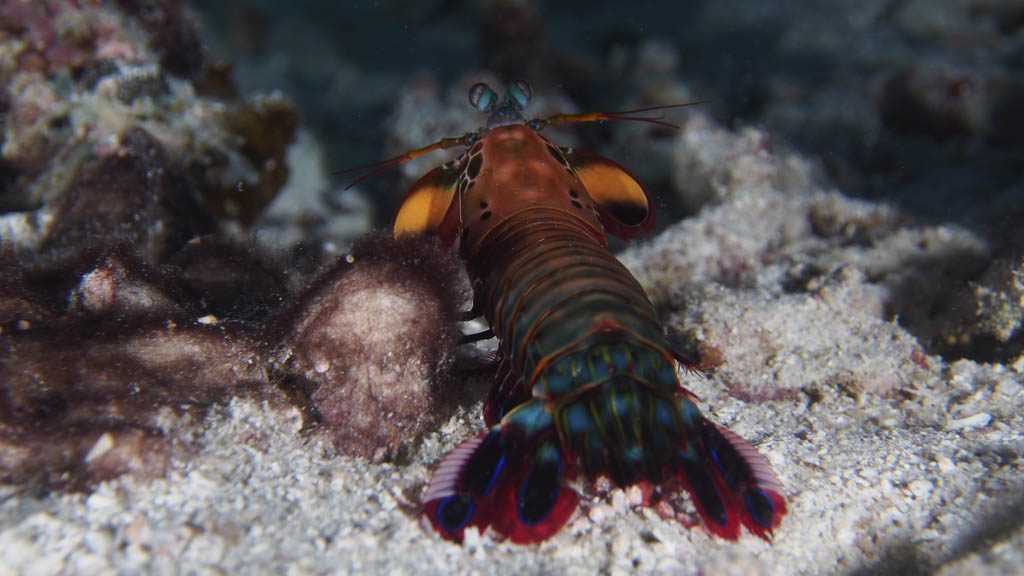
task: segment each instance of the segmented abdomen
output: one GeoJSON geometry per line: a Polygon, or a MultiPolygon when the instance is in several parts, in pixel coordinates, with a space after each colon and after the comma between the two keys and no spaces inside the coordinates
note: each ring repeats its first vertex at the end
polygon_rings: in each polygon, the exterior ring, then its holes
{"type": "Polygon", "coordinates": [[[642,478],[657,482],[666,470],[675,468],[671,446],[685,427],[680,420],[687,414],[698,415],[697,410],[679,410],[690,402],[681,396],[673,360],[655,312],[638,282],[595,236],[590,226],[560,210],[535,206],[510,216],[482,240],[478,253],[468,256],[471,271],[483,282],[485,311],[513,372],[522,378],[520,389],[509,392],[502,414],[530,397],[544,401],[568,453],[574,454],[589,477],[607,472],[617,484],[627,484],[642,478]]]}
{"type": "Polygon", "coordinates": [[[479,251],[467,257],[471,273],[483,282],[485,313],[502,346],[511,356],[518,371],[528,379],[543,365],[544,359],[588,338],[591,333],[610,323],[617,323],[640,339],[655,343],[663,342],[662,332],[654,310],[637,281],[580,220],[555,209],[537,207],[514,214],[498,225],[482,242],[479,251]]]}
{"type": "Polygon", "coordinates": [[[554,207],[530,206],[495,224],[477,243],[462,248],[476,285],[478,300],[500,341],[500,369],[484,409],[490,430],[460,446],[441,462],[426,492],[424,511],[435,527],[448,538],[461,540],[466,527],[493,528],[515,542],[536,542],[547,538],[563,526],[577,506],[578,495],[564,483],[581,472],[590,479],[606,475],[619,487],[645,481],[661,490],[687,489],[711,532],[735,540],[742,526],[766,539],[787,511],[782,489],[767,461],[747,441],[706,419],[678,382],[673,357],[651,305],[635,278],[606,250],[602,233],[586,222],[554,207]]]}

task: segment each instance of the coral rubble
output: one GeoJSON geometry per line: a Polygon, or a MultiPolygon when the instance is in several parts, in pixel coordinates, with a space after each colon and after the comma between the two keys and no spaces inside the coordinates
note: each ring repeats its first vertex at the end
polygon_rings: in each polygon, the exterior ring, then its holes
{"type": "MultiPolygon", "coordinates": [[[[145,178],[160,185],[167,178],[178,187],[161,198],[136,198],[140,204],[190,201],[189,195],[205,200],[205,209],[249,224],[288,178],[284,154],[298,123],[295,108],[280,96],[257,97],[247,100],[224,100],[197,92],[195,79],[206,70],[194,26],[177,0],[149,3],[82,3],[51,0],[43,2],[4,2],[0,30],[0,85],[4,86],[0,104],[6,117],[1,158],[6,186],[0,193],[4,205],[39,212],[45,221],[64,227],[63,217],[52,213],[75,202],[83,190],[65,193],[83,169],[106,172],[118,166],[102,166],[129,151],[150,166],[138,166],[145,178]]],[[[166,235],[195,233],[163,221],[166,235]]],[[[20,237],[6,240],[31,243],[32,238],[20,237]]],[[[135,224],[140,230],[152,226],[145,221],[135,224]]],[[[192,225],[202,226],[202,217],[192,225]]],[[[63,229],[57,235],[74,233],[63,229]]]]}
{"type": "Polygon", "coordinates": [[[82,489],[129,471],[140,477],[160,476],[191,431],[181,423],[201,423],[210,408],[243,396],[281,409],[297,402],[347,454],[393,455],[440,414],[436,384],[443,379],[454,337],[454,308],[458,303],[452,266],[437,252],[380,238],[366,243],[305,289],[303,275],[236,232],[255,221],[289,178],[286,154],[299,121],[295,107],[278,94],[238,100],[227,89],[204,95],[202,76],[224,71],[208,65],[193,23],[180,2],[49,2],[4,2],[0,8],[0,106],[6,117],[1,158],[4,214],[0,252],[0,481],[26,487],[82,489]]]}

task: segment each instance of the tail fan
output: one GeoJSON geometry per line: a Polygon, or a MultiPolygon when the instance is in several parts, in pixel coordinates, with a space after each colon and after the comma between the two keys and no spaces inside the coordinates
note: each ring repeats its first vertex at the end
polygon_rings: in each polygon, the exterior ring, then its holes
{"type": "Polygon", "coordinates": [[[549,538],[565,524],[577,507],[578,497],[575,491],[563,485],[565,467],[556,444],[549,440],[534,445],[520,435],[495,427],[491,431],[464,442],[446,457],[437,469],[425,495],[424,513],[438,532],[447,539],[461,542],[466,527],[475,526],[482,532],[489,526],[515,543],[533,543],[549,538]]]}
{"type": "Polygon", "coordinates": [[[486,426],[493,426],[502,420],[506,413],[529,400],[531,392],[523,386],[523,379],[512,367],[505,355],[498,352],[498,366],[491,386],[484,402],[484,421],[486,426]]]}
{"type": "Polygon", "coordinates": [[[720,537],[732,540],[738,538],[741,524],[751,532],[767,541],[770,537],[772,530],[778,526],[787,510],[782,487],[766,458],[748,442],[738,435],[701,417],[698,426],[697,437],[680,454],[683,483],[692,496],[698,511],[710,531],[720,537]]]}

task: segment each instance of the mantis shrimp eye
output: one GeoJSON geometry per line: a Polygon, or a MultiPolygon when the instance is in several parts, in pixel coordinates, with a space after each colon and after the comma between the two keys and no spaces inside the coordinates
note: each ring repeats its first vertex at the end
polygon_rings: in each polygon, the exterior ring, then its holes
{"type": "Polygon", "coordinates": [[[528,103],[532,96],[532,88],[529,83],[521,79],[515,81],[507,90],[505,98],[507,104],[514,106],[518,110],[522,110],[528,103]]]}
{"type": "Polygon", "coordinates": [[[496,92],[485,83],[481,82],[471,86],[468,94],[470,103],[478,110],[482,112],[489,112],[495,107],[498,96],[496,92]]]}

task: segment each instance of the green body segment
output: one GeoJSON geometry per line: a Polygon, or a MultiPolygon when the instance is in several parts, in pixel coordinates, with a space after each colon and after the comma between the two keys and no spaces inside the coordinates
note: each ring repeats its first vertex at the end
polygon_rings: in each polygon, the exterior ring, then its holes
{"type": "Polygon", "coordinates": [[[486,315],[513,370],[522,377],[524,403],[508,409],[501,425],[513,425],[528,434],[539,431],[537,410],[548,413],[563,449],[591,477],[606,473],[621,485],[643,478],[654,482],[676,467],[673,455],[701,412],[682,393],[671,352],[653,308],[638,282],[591,232],[570,214],[539,206],[512,216],[494,226],[475,254],[466,255],[471,274],[482,288],[486,315]]]}

